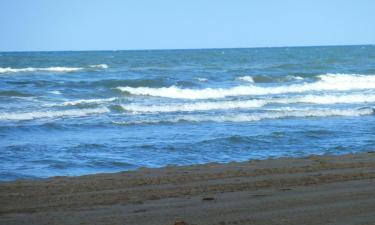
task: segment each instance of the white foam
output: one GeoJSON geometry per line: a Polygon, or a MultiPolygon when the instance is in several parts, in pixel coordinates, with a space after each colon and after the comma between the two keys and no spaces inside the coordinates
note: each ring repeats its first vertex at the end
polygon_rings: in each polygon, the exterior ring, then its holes
{"type": "MultiPolygon", "coordinates": [[[[343,110],[339,109],[319,109],[297,110],[282,110],[274,112],[270,112],[259,114],[240,114],[236,115],[214,116],[215,117],[206,116],[202,117],[198,116],[196,122],[206,121],[223,122],[246,122],[262,120],[267,119],[276,119],[292,117],[320,117],[343,116],[357,116],[370,115],[374,113],[374,109],[367,108],[365,109],[347,109],[343,110]]],[[[190,120],[194,121],[195,119],[193,115],[191,119],[190,116],[186,116],[185,120],[190,120]]]]}
{"type": "MultiPolygon", "coordinates": [[[[32,72],[73,72],[83,70],[87,68],[81,67],[56,67],[36,68],[32,67],[22,68],[13,68],[9,67],[3,68],[0,67],[0,73],[13,73],[32,72]]],[[[104,64],[100,64],[96,65],[89,65],[89,68],[94,68],[107,69],[108,67],[108,65],[104,64]]]]}
{"type": "Polygon", "coordinates": [[[351,74],[327,74],[318,76],[322,81],[329,83],[338,83],[336,82],[343,83],[367,83],[367,82],[371,83],[375,82],[375,75],[369,75],[351,74]]]}
{"type": "Polygon", "coordinates": [[[82,70],[85,68],[75,67],[49,67],[47,68],[35,68],[34,67],[35,71],[39,71],[54,72],[72,72],[82,70]]]}
{"type": "Polygon", "coordinates": [[[138,112],[148,112],[152,113],[159,112],[175,112],[179,111],[184,112],[198,111],[219,110],[235,109],[248,108],[255,108],[265,106],[263,105],[267,102],[263,100],[250,100],[246,101],[233,101],[211,102],[199,102],[193,103],[177,104],[155,105],[138,105],[136,104],[122,105],[122,108],[127,111],[138,112]]]}
{"type": "Polygon", "coordinates": [[[329,74],[325,75],[320,75],[318,81],[310,83],[306,83],[288,85],[271,87],[264,87],[253,85],[244,86],[244,85],[227,88],[184,89],[175,86],[158,88],[142,87],[118,87],[119,90],[135,95],[141,95],[182,99],[199,99],[222,98],[230,96],[262,95],[292,93],[299,93],[315,91],[342,91],[368,89],[375,89],[375,75],[337,74],[329,74]]]}
{"type": "Polygon", "coordinates": [[[374,113],[374,109],[368,108],[363,108],[361,109],[307,109],[291,110],[293,109],[285,110],[271,111],[263,113],[251,114],[241,114],[221,115],[217,116],[207,115],[189,115],[181,116],[159,120],[151,120],[121,121],[117,121],[113,123],[120,124],[133,124],[156,123],[161,123],[166,122],[170,123],[185,122],[249,122],[270,119],[296,118],[315,117],[323,117],[342,116],[355,117],[367,115],[370,115],[374,113]]]}
{"type": "Polygon", "coordinates": [[[238,77],[235,79],[248,82],[253,83],[254,83],[253,77],[249,76],[240,76],[242,77],[238,77]]]}
{"type": "Polygon", "coordinates": [[[112,97],[114,98],[96,99],[83,99],[77,100],[67,101],[60,103],[45,104],[44,106],[73,106],[85,104],[96,104],[108,102],[111,102],[117,99],[117,98],[112,97]]]}
{"type": "Polygon", "coordinates": [[[6,68],[0,68],[0,73],[11,73],[30,72],[67,72],[71,72],[78,71],[83,69],[85,68],[73,67],[57,67],[39,68],[28,67],[26,68],[17,68],[19,69],[13,68],[8,67],[6,68]]]}
{"type": "Polygon", "coordinates": [[[89,67],[94,68],[106,69],[109,68],[107,64],[99,64],[97,65],[89,65],[89,67]]]}
{"type": "Polygon", "coordinates": [[[71,106],[83,104],[101,103],[107,102],[111,102],[117,99],[115,98],[109,98],[105,99],[86,99],[70,101],[63,102],[61,105],[66,106],[71,106]]]}
{"type": "Polygon", "coordinates": [[[342,116],[355,116],[370,115],[374,113],[374,109],[348,109],[344,110],[334,109],[310,109],[308,110],[282,110],[275,112],[270,112],[259,114],[239,114],[235,115],[213,116],[185,116],[184,120],[199,122],[205,121],[222,122],[246,122],[262,120],[267,119],[277,119],[291,117],[319,117],[342,116]]]}
{"type": "Polygon", "coordinates": [[[326,94],[322,95],[316,95],[308,94],[310,95],[299,96],[295,96],[287,98],[270,99],[266,100],[266,104],[270,104],[274,103],[279,104],[294,104],[299,103],[318,104],[322,105],[339,104],[349,104],[370,103],[375,102],[375,95],[371,94],[353,94],[331,95],[326,94]]]}
{"type": "Polygon", "coordinates": [[[54,91],[49,91],[49,93],[57,95],[60,95],[61,93],[61,92],[57,90],[52,90],[54,91]]]}
{"type": "Polygon", "coordinates": [[[108,108],[102,107],[101,108],[87,109],[78,109],[59,111],[42,111],[24,112],[16,113],[18,112],[6,113],[0,113],[0,120],[28,120],[44,118],[49,118],[70,117],[80,117],[89,115],[94,114],[100,114],[109,112],[108,108]]]}
{"type": "Polygon", "coordinates": [[[135,112],[140,113],[145,112],[145,113],[168,112],[187,112],[198,111],[221,110],[240,109],[259,108],[264,106],[268,104],[291,104],[302,103],[326,105],[333,104],[347,104],[366,103],[375,102],[375,95],[365,94],[350,94],[348,95],[314,95],[296,96],[288,98],[277,98],[259,99],[247,100],[225,101],[218,101],[212,102],[208,101],[204,101],[192,103],[187,103],[155,105],[130,104],[126,105],[122,105],[122,108],[127,111],[135,112]]]}
{"type": "Polygon", "coordinates": [[[198,81],[203,82],[205,82],[209,80],[205,78],[201,78],[200,77],[196,78],[198,81]]]}
{"type": "MultiPolygon", "coordinates": [[[[284,100],[288,104],[301,102],[303,103],[322,104],[349,104],[362,103],[366,103],[375,102],[375,95],[367,94],[346,94],[341,95],[308,95],[300,97],[295,97],[284,100]]],[[[284,101],[280,101],[281,104],[284,101]]]]}

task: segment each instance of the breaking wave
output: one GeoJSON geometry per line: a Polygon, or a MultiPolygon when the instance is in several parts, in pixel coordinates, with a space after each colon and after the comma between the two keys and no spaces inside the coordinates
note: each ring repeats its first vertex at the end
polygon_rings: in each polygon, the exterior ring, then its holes
{"type": "Polygon", "coordinates": [[[89,104],[98,104],[107,102],[111,102],[117,99],[118,98],[112,97],[114,98],[98,99],[83,99],[77,100],[67,101],[60,103],[46,104],[46,106],[73,106],[89,104]]]}
{"type": "Polygon", "coordinates": [[[243,77],[238,77],[235,79],[242,81],[251,82],[249,83],[254,83],[254,81],[253,77],[249,76],[241,76],[243,77]]]}
{"type": "Polygon", "coordinates": [[[26,112],[16,113],[18,112],[10,113],[0,113],[0,120],[28,120],[45,118],[49,118],[70,117],[81,117],[93,114],[100,114],[109,112],[109,109],[104,107],[100,107],[102,108],[86,109],[77,109],[58,111],[40,111],[26,112]]]}
{"type": "Polygon", "coordinates": [[[209,80],[207,78],[203,78],[199,77],[195,79],[199,81],[201,82],[205,82],[209,80]]]}
{"type": "Polygon", "coordinates": [[[77,67],[57,67],[39,68],[28,67],[26,68],[12,68],[8,67],[6,68],[0,68],[0,73],[12,73],[31,72],[71,72],[76,71],[83,70],[83,68],[77,67]]]}
{"type": "Polygon", "coordinates": [[[49,93],[56,95],[61,95],[61,92],[58,90],[51,90],[53,91],[49,91],[49,93]]]}
{"type": "Polygon", "coordinates": [[[175,112],[180,111],[187,112],[196,111],[219,110],[229,109],[248,108],[254,108],[261,107],[265,105],[265,100],[249,100],[247,101],[233,101],[211,102],[202,102],[190,103],[180,104],[158,105],[139,105],[133,104],[125,105],[121,105],[122,108],[127,111],[140,112],[175,112]]]}
{"type": "Polygon", "coordinates": [[[205,99],[224,98],[230,96],[264,95],[271,94],[300,93],[314,91],[342,91],[368,89],[375,89],[375,76],[371,75],[341,74],[327,74],[318,76],[318,81],[310,83],[295,84],[289,85],[270,87],[264,87],[252,85],[243,86],[244,85],[227,88],[213,88],[195,89],[181,88],[174,86],[157,88],[143,87],[118,87],[119,90],[135,95],[140,95],[182,99],[205,99]]]}
{"type": "Polygon", "coordinates": [[[98,68],[105,69],[109,68],[107,64],[100,64],[96,65],[91,65],[88,67],[94,68],[98,68]]]}
{"type": "Polygon", "coordinates": [[[315,117],[324,117],[341,116],[356,117],[361,116],[370,115],[374,114],[374,109],[370,108],[362,108],[358,109],[309,109],[301,110],[303,109],[295,110],[290,109],[288,110],[284,110],[272,111],[263,113],[251,114],[252,113],[247,114],[221,115],[217,116],[207,115],[187,115],[170,118],[162,119],[155,119],[128,121],[113,121],[114,124],[132,125],[133,124],[152,124],[167,123],[190,122],[249,122],[270,119],[296,118],[315,117]]]}
{"type": "Polygon", "coordinates": [[[354,94],[350,95],[313,95],[299,96],[287,98],[269,99],[238,100],[236,101],[223,101],[209,102],[209,101],[190,103],[174,104],[152,105],[131,104],[125,105],[121,105],[122,108],[127,111],[138,112],[156,113],[157,112],[188,112],[197,111],[220,110],[238,109],[259,108],[264,106],[268,104],[294,104],[298,103],[319,104],[323,105],[334,104],[347,104],[366,103],[375,102],[375,95],[363,94],[354,94]]]}
{"type": "Polygon", "coordinates": [[[104,64],[100,64],[98,65],[91,65],[87,68],[81,67],[54,67],[36,68],[32,67],[22,68],[16,68],[6,67],[4,68],[0,67],[0,73],[13,73],[32,72],[74,72],[91,68],[107,69],[108,67],[108,65],[104,64]]]}

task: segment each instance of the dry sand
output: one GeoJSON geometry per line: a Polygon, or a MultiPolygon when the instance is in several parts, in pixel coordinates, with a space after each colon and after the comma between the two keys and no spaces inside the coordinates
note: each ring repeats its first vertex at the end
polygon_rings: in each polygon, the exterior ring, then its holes
{"type": "Polygon", "coordinates": [[[342,156],[314,156],[300,159],[288,158],[260,161],[254,161],[239,163],[198,165],[182,167],[168,167],[160,169],[141,169],[137,171],[108,174],[101,174],[76,177],[59,177],[38,181],[18,181],[0,184],[0,225],[26,224],[30,225],[77,224],[86,224],[90,225],[101,224],[172,225],[180,219],[188,224],[286,224],[290,225],[321,224],[375,224],[375,152],[342,156]]]}

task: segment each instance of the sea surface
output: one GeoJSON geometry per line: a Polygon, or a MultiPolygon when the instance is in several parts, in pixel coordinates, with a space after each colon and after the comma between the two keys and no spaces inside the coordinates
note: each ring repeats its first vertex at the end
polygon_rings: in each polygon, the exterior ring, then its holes
{"type": "Polygon", "coordinates": [[[315,154],[340,154],[375,150],[375,46],[299,47],[235,49],[126,51],[52,52],[0,52],[0,181],[10,180],[133,170],[140,167],[160,167],[170,165],[185,165],[201,163],[241,161],[289,156],[300,157],[315,154]]]}

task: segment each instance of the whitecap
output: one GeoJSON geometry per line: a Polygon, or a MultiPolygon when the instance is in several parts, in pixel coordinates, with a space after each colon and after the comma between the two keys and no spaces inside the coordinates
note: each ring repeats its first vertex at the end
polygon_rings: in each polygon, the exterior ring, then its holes
{"type": "Polygon", "coordinates": [[[68,101],[61,103],[61,105],[66,106],[72,105],[73,107],[74,105],[87,104],[98,103],[111,102],[117,99],[117,98],[112,97],[114,98],[98,99],[84,99],[78,100],[68,101]]]}
{"type": "Polygon", "coordinates": [[[254,81],[253,77],[249,76],[243,76],[235,78],[238,80],[247,82],[254,83],[254,81]]]}
{"type": "Polygon", "coordinates": [[[196,79],[201,82],[205,82],[209,80],[206,78],[201,78],[199,77],[197,78],[196,79]]]}
{"type": "Polygon", "coordinates": [[[107,64],[99,64],[97,65],[89,65],[89,67],[94,68],[106,69],[109,68],[107,64]]]}
{"type": "Polygon", "coordinates": [[[6,67],[4,68],[0,67],[0,73],[13,73],[32,72],[74,72],[87,69],[90,68],[107,69],[108,67],[108,65],[104,64],[99,64],[97,65],[89,65],[88,68],[80,67],[36,67],[16,68],[6,67]]]}
{"type": "Polygon", "coordinates": [[[54,91],[49,91],[49,93],[57,95],[60,95],[61,93],[61,92],[57,90],[52,90],[54,91]]]}
{"type": "Polygon", "coordinates": [[[138,112],[148,112],[152,113],[159,112],[178,112],[176,111],[185,112],[199,111],[218,110],[238,109],[245,108],[256,108],[261,107],[267,102],[263,100],[249,100],[247,101],[233,101],[211,102],[198,102],[194,103],[176,104],[152,105],[139,105],[135,104],[121,105],[122,108],[127,111],[138,112]]]}
{"type": "Polygon", "coordinates": [[[299,118],[318,117],[331,117],[335,116],[356,117],[361,116],[370,115],[374,114],[374,109],[370,108],[352,109],[308,109],[304,109],[292,110],[294,109],[285,110],[269,111],[262,113],[247,113],[224,115],[219,115],[215,116],[209,115],[189,115],[179,116],[171,118],[159,119],[154,119],[127,121],[113,121],[113,123],[118,124],[122,124],[126,125],[135,124],[171,123],[186,122],[219,122],[217,123],[226,122],[250,122],[269,119],[299,118]]]}
{"type": "Polygon", "coordinates": [[[181,88],[174,86],[158,88],[144,87],[118,87],[119,90],[135,95],[142,95],[159,97],[183,99],[203,99],[224,98],[230,96],[240,96],[263,95],[275,94],[294,93],[299,93],[315,91],[343,91],[367,89],[375,89],[375,75],[338,74],[318,75],[319,80],[315,82],[309,83],[305,82],[300,84],[295,84],[271,87],[265,87],[253,85],[243,85],[227,88],[211,88],[197,89],[181,88]]]}
{"type": "Polygon", "coordinates": [[[41,111],[23,112],[1,113],[0,114],[0,120],[17,120],[19,121],[24,120],[28,120],[46,118],[72,117],[81,117],[93,114],[100,114],[109,112],[108,108],[102,107],[101,108],[87,109],[77,109],[58,111],[41,111]]]}
{"type": "Polygon", "coordinates": [[[112,97],[114,98],[96,99],[83,99],[67,101],[60,103],[45,104],[45,106],[73,106],[85,104],[98,104],[102,103],[115,101],[118,98],[112,97]]]}
{"type": "Polygon", "coordinates": [[[293,97],[286,100],[285,101],[285,102],[290,103],[295,103],[299,102],[317,104],[347,104],[366,103],[375,102],[375,95],[367,94],[344,94],[340,95],[308,95],[300,97],[293,97]]]}
{"type": "Polygon", "coordinates": [[[9,67],[5,68],[0,68],[0,73],[12,73],[31,72],[71,72],[82,70],[85,68],[75,67],[56,67],[38,68],[31,67],[23,68],[14,68],[9,67]]]}
{"type": "Polygon", "coordinates": [[[336,104],[354,104],[375,102],[375,95],[367,94],[350,94],[346,95],[310,95],[296,96],[285,98],[269,98],[263,99],[243,100],[221,101],[202,101],[191,103],[178,103],[149,105],[141,104],[134,104],[120,105],[124,110],[139,113],[175,112],[188,112],[199,111],[220,110],[243,109],[259,108],[269,104],[292,104],[301,103],[325,105],[336,104]]]}

